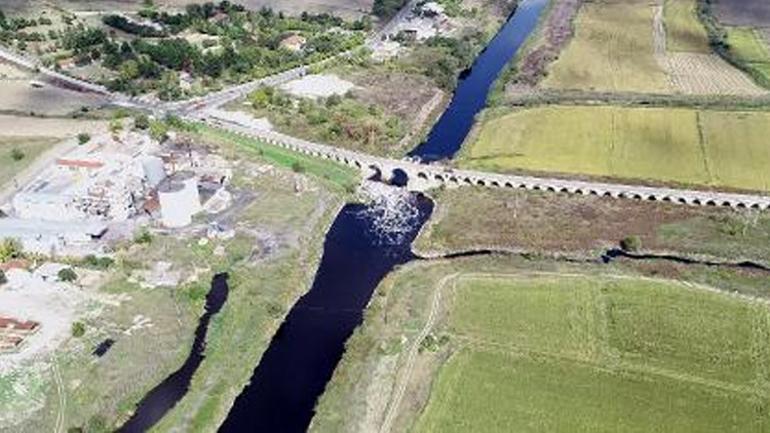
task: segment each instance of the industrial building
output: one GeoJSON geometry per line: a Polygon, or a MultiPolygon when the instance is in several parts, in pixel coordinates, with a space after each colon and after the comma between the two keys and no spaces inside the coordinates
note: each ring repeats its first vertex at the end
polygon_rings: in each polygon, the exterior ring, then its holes
{"type": "Polygon", "coordinates": [[[29,220],[18,218],[0,218],[0,238],[12,238],[20,241],[25,252],[54,256],[57,255],[78,256],[94,253],[92,243],[102,237],[107,230],[107,226],[104,222],[92,221],[70,221],[66,222],[39,220],[29,220]]]}

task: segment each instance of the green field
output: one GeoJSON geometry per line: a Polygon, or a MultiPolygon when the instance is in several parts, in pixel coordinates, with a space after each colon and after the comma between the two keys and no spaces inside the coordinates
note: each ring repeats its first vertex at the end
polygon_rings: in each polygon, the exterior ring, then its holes
{"type": "Polygon", "coordinates": [[[582,5],[575,22],[575,36],[555,64],[551,67],[543,84],[547,87],[588,90],[614,91],[661,92],[668,88],[666,75],[654,58],[653,37],[653,9],[646,0],[603,0],[595,2],[587,2],[582,5]]]}
{"type": "Polygon", "coordinates": [[[770,113],[717,111],[670,108],[634,108],[603,106],[550,106],[517,111],[487,120],[461,156],[460,166],[467,168],[504,172],[520,170],[587,175],[763,191],[770,191],[770,146],[767,141],[770,131],[770,113]]]}
{"type": "Polygon", "coordinates": [[[40,137],[31,138],[27,137],[0,137],[0,188],[11,180],[15,176],[31,164],[39,156],[44,152],[51,148],[58,139],[54,138],[40,137]],[[24,155],[19,159],[14,157],[14,149],[20,152],[19,156],[24,155]]]}
{"type": "Polygon", "coordinates": [[[687,52],[696,53],[711,53],[709,45],[707,32],[697,16],[696,7],[696,0],[666,0],[664,6],[664,18],[667,37],[667,47],[669,51],[687,52]]]}
{"type": "Polygon", "coordinates": [[[732,27],[727,29],[727,40],[730,46],[730,51],[739,61],[743,62],[746,66],[759,81],[770,85],[770,49],[764,39],[760,32],[755,29],[747,27],[732,27]]]}
{"type": "Polygon", "coordinates": [[[719,294],[687,288],[677,283],[648,280],[561,275],[520,277],[461,277],[449,297],[449,312],[443,329],[462,345],[439,370],[428,404],[416,425],[416,432],[621,432],[770,432],[768,409],[770,398],[770,316],[766,307],[719,294]]]}

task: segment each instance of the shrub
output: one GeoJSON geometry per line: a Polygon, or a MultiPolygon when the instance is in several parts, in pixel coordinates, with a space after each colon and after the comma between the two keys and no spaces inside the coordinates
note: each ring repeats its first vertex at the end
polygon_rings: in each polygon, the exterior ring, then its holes
{"type": "Polygon", "coordinates": [[[72,268],[64,268],[59,271],[57,275],[59,280],[63,282],[73,282],[77,280],[78,276],[72,268]]]}
{"type": "Polygon", "coordinates": [[[134,239],[135,243],[140,244],[150,244],[152,241],[152,234],[148,232],[145,228],[136,235],[134,239]]]}
{"type": "Polygon", "coordinates": [[[140,114],[135,117],[134,122],[134,127],[141,130],[147,130],[150,126],[150,124],[148,116],[144,114],[140,114]]]}
{"type": "Polygon", "coordinates": [[[17,148],[13,148],[11,151],[11,158],[15,161],[19,161],[25,158],[25,156],[24,152],[17,148]]]}
{"type": "Polygon", "coordinates": [[[97,257],[94,255],[88,255],[82,260],[82,265],[90,268],[95,269],[105,270],[110,268],[114,264],[114,260],[109,257],[97,257]]]}
{"type": "Polygon", "coordinates": [[[637,235],[633,235],[625,238],[620,241],[620,246],[622,250],[629,252],[635,252],[640,250],[642,245],[641,239],[637,235]]]}
{"type": "Polygon", "coordinates": [[[296,173],[302,173],[305,171],[305,167],[298,161],[295,161],[292,165],[292,170],[296,173]]]}
{"type": "Polygon", "coordinates": [[[82,337],[85,334],[86,330],[85,324],[81,322],[77,321],[72,324],[71,329],[71,333],[73,337],[78,338],[82,337]]]}
{"type": "Polygon", "coordinates": [[[77,135],[78,142],[81,146],[82,145],[90,141],[91,137],[88,133],[81,133],[77,135]]]}
{"type": "Polygon", "coordinates": [[[3,262],[12,259],[18,258],[22,256],[22,245],[18,240],[10,238],[5,238],[0,243],[0,262],[3,262]]]}

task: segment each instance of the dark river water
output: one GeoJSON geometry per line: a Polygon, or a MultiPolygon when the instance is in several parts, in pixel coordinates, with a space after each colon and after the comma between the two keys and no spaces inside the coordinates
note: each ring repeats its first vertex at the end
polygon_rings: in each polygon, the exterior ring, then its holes
{"type": "Polygon", "coordinates": [[[348,204],[340,212],[327,235],[322,258],[311,290],[297,302],[276,334],[255,370],[251,383],[237,399],[220,432],[304,432],[310,423],[317,398],[323,391],[343,353],[345,342],[362,321],[363,313],[376,286],[394,267],[412,260],[411,244],[422,225],[430,216],[433,206],[431,201],[421,196],[414,196],[419,213],[408,231],[396,242],[383,242],[379,232],[375,230],[372,217],[364,212],[366,206],[359,204],[348,204]]]}
{"type": "MultiPolygon", "coordinates": [[[[382,279],[397,266],[415,259],[410,245],[433,211],[432,201],[414,193],[411,200],[418,211],[404,234],[396,241],[383,239],[369,208],[361,204],[348,204],[339,213],[325,239],[323,255],[311,290],[294,305],[253,372],[251,382],[238,397],[219,432],[227,433],[254,432],[277,433],[301,433],[306,431],[314,414],[314,407],[343,354],[345,343],[362,320],[364,311],[374,290],[382,279]]],[[[475,115],[484,108],[490,87],[535,27],[547,0],[524,0],[468,71],[462,74],[452,101],[429,135],[427,140],[409,154],[428,162],[452,157],[459,150],[473,123],[475,115]]],[[[206,310],[199,324],[190,357],[181,369],[168,378],[143,399],[135,414],[120,432],[143,432],[151,427],[181,399],[188,390],[191,378],[203,359],[203,345],[210,318],[218,311],[228,294],[224,277],[218,277],[213,283],[206,310]]]]}
{"type": "Polygon", "coordinates": [[[548,0],[523,0],[510,18],[475,61],[469,70],[462,73],[450,104],[433,128],[425,141],[410,152],[409,156],[417,157],[424,162],[429,162],[451,158],[459,151],[463,142],[472,128],[476,114],[485,108],[488,94],[496,79],[537,25],[541,13],[548,0]]]}

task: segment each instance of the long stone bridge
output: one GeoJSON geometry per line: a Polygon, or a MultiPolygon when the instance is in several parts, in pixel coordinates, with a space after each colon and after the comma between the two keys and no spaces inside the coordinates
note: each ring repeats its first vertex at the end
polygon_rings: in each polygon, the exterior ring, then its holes
{"type": "Polygon", "coordinates": [[[228,130],[237,134],[259,139],[271,144],[296,152],[315,157],[332,160],[351,167],[380,174],[386,181],[401,172],[408,178],[407,188],[414,190],[422,190],[443,186],[474,186],[494,188],[522,189],[540,191],[634,199],[638,200],[667,202],[687,205],[728,207],[736,209],[750,209],[765,210],[770,208],[770,195],[731,193],[585,181],[529,176],[499,174],[467,170],[461,170],[439,165],[432,165],[406,160],[394,160],[311,142],[268,130],[259,130],[225,119],[200,115],[189,120],[203,121],[208,124],[228,130]]]}

